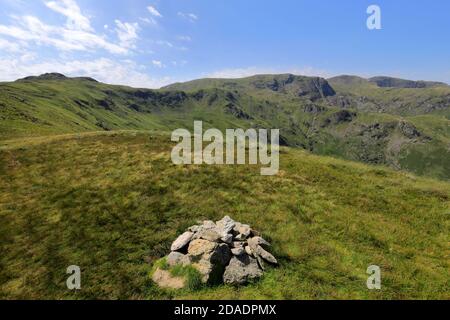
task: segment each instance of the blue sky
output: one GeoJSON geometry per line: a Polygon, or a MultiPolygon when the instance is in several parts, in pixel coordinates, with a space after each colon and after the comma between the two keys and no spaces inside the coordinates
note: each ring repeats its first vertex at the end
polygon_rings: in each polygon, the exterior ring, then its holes
{"type": "Polygon", "coordinates": [[[72,76],[89,76],[110,83],[153,88],[173,82],[205,77],[238,77],[261,73],[290,73],[328,77],[340,74],[355,74],[363,76],[389,75],[413,79],[436,80],[450,82],[450,2],[446,0],[421,1],[355,0],[340,1],[284,0],[276,1],[254,0],[13,0],[0,0],[0,81],[16,79],[27,75],[48,72],[60,72],[72,76]],[[381,9],[382,30],[370,30],[366,27],[367,7],[376,3],[381,9]]]}

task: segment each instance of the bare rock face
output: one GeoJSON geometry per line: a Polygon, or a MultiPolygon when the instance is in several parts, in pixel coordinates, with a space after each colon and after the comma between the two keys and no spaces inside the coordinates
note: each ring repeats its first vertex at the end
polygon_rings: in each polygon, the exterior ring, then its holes
{"type": "MultiPolygon", "coordinates": [[[[216,222],[209,220],[201,222],[191,227],[174,241],[171,247],[171,252],[166,258],[169,268],[178,265],[187,266],[191,265],[198,270],[204,283],[213,284],[223,283],[237,285],[242,285],[262,276],[265,268],[265,262],[274,265],[278,264],[276,258],[267,251],[271,244],[262,238],[260,233],[249,226],[235,221],[228,216],[224,218],[216,222]]],[[[153,280],[161,286],[173,288],[182,287],[179,279],[175,279],[166,271],[158,269],[153,276],[153,280]]]]}

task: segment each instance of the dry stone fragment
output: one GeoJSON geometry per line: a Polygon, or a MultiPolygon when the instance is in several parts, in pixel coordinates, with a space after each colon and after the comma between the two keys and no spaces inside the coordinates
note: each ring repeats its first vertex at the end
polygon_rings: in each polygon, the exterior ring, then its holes
{"type": "Polygon", "coordinates": [[[239,241],[235,241],[233,242],[232,242],[231,246],[234,248],[240,248],[242,247],[243,249],[245,242],[239,241]]]}
{"type": "Polygon", "coordinates": [[[216,247],[217,245],[216,243],[208,241],[208,240],[201,239],[197,239],[192,241],[189,245],[188,252],[189,255],[193,258],[201,257],[202,255],[211,253],[216,247]]]}
{"type": "Polygon", "coordinates": [[[233,236],[231,234],[227,234],[223,236],[222,236],[220,240],[225,243],[230,244],[234,241],[231,240],[233,240],[233,236]]]}
{"type": "Polygon", "coordinates": [[[271,254],[265,250],[260,246],[257,246],[257,248],[255,252],[256,255],[264,259],[264,260],[273,264],[278,264],[278,263],[275,257],[271,254]]]}
{"type": "Polygon", "coordinates": [[[253,256],[253,253],[250,247],[249,246],[245,246],[245,248],[244,248],[246,253],[250,256],[253,256]]]}
{"type": "Polygon", "coordinates": [[[244,254],[245,252],[244,248],[242,247],[238,247],[240,248],[235,248],[231,249],[231,251],[234,256],[238,256],[244,254]]]}
{"type": "Polygon", "coordinates": [[[218,242],[221,240],[222,236],[214,230],[212,229],[208,229],[206,230],[202,230],[197,233],[192,237],[195,239],[202,239],[207,240],[213,242],[218,242]]]}
{"type": "Polygon", "coordinates": [[[194,234],[192,232],[188,231],[179,236],[172,244],[171,247],[171,251],[178,251],[182,249],[189,244],[194,234]]]}
{"type": "Polygon", "coordinates": [[[246,239],[250,236],[251,232],[251,229],[249,225],[242,224],[237,222],[233,230],[235,234],[235,239],[241,241],[246,239]]]}
{"type": "Polygon", "coordinates": [[[182,253],[173,251],[169,254],[167,258],[167,264],[170,266],[181,265],[185,266],[190,264],[191,262],[190,256],[182,254],[182,253]]]}
{"type": "Polygon", "coordinates": [[[258,236],[251,238],[248,241],[249,245],[253,247],[259,246],[257,245],[269,247],[270,245],[271,244],[262,238],[258,236]]]}
{"type": "Polygon", "coordinates": [[[256,279],[262,276],[263,274],[262,270],[260,269],[256,260],[245,254],[238,256],[234,256],[231,260],[229,264],[226,268],[223,277],[224,283],[228,284],[237,285],[241,285],[247,283],[252,280],[256,279]]]}
{"type": "Polygon", "coordinates": [[[221,220],[216,222],[216,224],[218,232],[224,235],[230,233],[232,231],[236,224],[236,222],[228,216],[226,216],[221,220]]]}
{"type": "Polygon", "coordinates": [[[194,262],[192,265],[201,273],[203,283],[217,283],[222,281],[222,277],[225,267],[228,263],[231,257],[231,253],[227,244],[219,244],[201,239],[193,240],[189,246],[188,253],[194,262]]]}

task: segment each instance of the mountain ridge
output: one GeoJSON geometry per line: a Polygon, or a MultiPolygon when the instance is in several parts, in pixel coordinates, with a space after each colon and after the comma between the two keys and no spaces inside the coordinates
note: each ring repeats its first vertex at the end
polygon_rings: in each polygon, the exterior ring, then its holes
{"type": "Polygon", "coordinates": [[[76,132],[126,130],[171,130],[179,128],[192,128],[194,120],[202,120],[206,126],[224,130],[228,128],[280,128],[281,144],[301,148],[320,155],[330,155],[341,158],[375,164],[384,164],[397,169],[404,169],[420,174],[450,179],[450,168],[447,160],[450,155],[450,88],[442,87],[420,88],[381,88],[373,83],[363,81],[362,78],[332,79],[285,74],[277,75],[261,75],[239,79],[202,79],[191,82],[176,84],[158,90],[109,85],[83,78],[70,78],[54,73],[0,84],[0,141],[15,138],[76,132]]]}

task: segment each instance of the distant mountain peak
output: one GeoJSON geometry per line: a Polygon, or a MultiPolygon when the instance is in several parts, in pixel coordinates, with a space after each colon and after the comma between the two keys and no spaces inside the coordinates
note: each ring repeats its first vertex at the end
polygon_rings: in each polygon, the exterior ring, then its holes
{"type": "Polygon", "coordinates": [[[69,79],[78,80],[83,80],[87,81],[98,82],[94,79],[89,77],[77,77],[71,78],[64,75],[60,73],[45,73],[38,76],[30,76],[17,80],[18,81],[37,81],[62,80],[71,80],[69,79]]]}
{"type": "Polygon", "coordinates": [[[401,79],[392,77],[384,76],[373,77],[367,80],[370,82],[375,83],[378,87],[405,88],[427,88],[441,86],[447,86],[447,84],[441,82],[425,81],[418,81],[401,79]]]}

